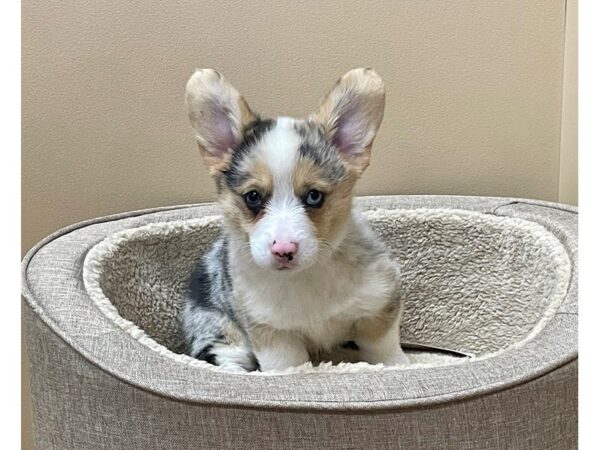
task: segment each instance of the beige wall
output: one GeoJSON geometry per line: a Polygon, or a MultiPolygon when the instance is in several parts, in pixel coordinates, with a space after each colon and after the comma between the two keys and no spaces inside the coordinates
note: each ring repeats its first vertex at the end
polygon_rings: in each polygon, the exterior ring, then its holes
{"type": "Polygon", "coordinates": [[[567,4],[566,17],[564,63],[563,98],[560,156],[559,193],[559,202],[577,205],[578,201],[578,0],[569,0],[567,4]]]}
{"type": "MultiPolygon", "coordinates": [[[[55,229],[86,218],[143,207],[212,200],[213,186],[200,164],[183,104],[183,85],[195,67],[215,67],[225,73],[256,110],[267,115],[281,114],[301,116],[315,109],[321,97],[341,73],[358,66],[372,66],[383,76],[387,86],[387,108],[380,134],[375,144],[373,162],[358,188],[358,194],[457,194],[513,196],[558,200],[561,187],[573,182],[576,172],[561,170],[573,160],[573,146],[561,155],[561,124],[573,116],[562,117],[563,67],[565,28],[565,0],[431,1],[338,1],[320,2],[274,1],[216,2],[186,0],[175,2],[123,1],[114,2],[25,0],[23,4],[23,135],[22,144],[23,246],[25,250],[55,229]]],[[[576,202],[576,194],[564,197],[565,201],[576,202]]]]}

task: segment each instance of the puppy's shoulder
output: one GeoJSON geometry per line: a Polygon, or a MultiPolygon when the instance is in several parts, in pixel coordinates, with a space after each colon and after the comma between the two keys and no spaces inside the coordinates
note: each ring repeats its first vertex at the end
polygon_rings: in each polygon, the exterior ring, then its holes
{"type": "Polygon", "coordinates": [[[357,256],[361,264],[365,266],[381,263],[392,263],[389,250],[385,242],[381,236],[372,226],[368,221],[365,215],[360,211],[354,210],[352,216],[352,227],[349,235],[349,250],[357,256]]]}

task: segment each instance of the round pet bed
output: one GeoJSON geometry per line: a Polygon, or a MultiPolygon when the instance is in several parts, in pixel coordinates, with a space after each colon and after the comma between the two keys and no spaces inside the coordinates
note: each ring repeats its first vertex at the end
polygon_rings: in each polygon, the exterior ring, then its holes
{"type": "Polygon", "coordinates": [[[219,233],[220,221],[216,205],[191,205],[140,211],[85,222],[54,233],[31,250],[23,262],[25,308],[35,442],[42,449],[342,448],[473,449],[528,448],[575,448],[577,440],[577,230],[577,209],[565,205],[520,199],[435,196],[362,197],[355,201],[388,244],[403,274],[402,290],[406,307],[401,328],[401,340],[412,362],[409,366],[391,367],[355,362],[352,350],[329,355],[331,359],[281,371],[234,374],[184,355],[178,321],[184,292],[193,266],[219,233]]]}

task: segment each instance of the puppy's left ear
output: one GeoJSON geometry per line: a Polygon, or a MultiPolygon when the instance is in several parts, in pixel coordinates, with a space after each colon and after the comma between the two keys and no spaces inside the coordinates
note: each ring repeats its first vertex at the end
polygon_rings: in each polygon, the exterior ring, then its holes
{"type": "Polygon", "coordinates": [[[327,139],[335,146],[348,164],[359,173],[363,172],[369,164],[371,147],[382,120],[385,103],[385,93],[383,81],[374,70],[360,68],[348,72],[339,80],[326,97],[317,114],[313,118],[324,125],[327,139]]]}

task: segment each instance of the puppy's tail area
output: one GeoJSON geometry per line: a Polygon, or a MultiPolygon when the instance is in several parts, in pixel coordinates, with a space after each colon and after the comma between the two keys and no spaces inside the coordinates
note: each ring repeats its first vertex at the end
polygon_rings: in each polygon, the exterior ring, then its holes
{"type": "Polygon", "coordinates": [[[259,365],[248,340],[237,324],[221,311],[196,307],[191,311],[186,309],[183,318],[184,331],[186,342],[186,353],[195,358],[233,372],[245,372],[259,370],[259,365]]]}

